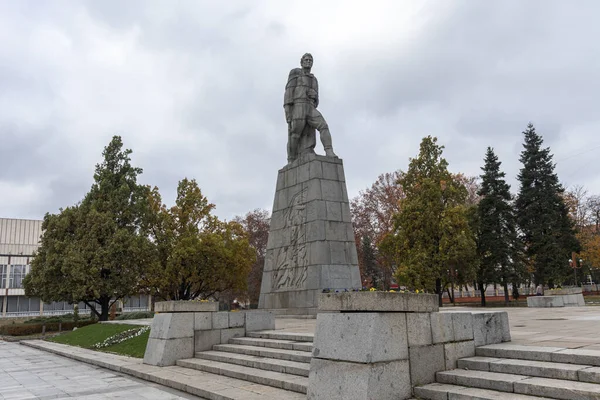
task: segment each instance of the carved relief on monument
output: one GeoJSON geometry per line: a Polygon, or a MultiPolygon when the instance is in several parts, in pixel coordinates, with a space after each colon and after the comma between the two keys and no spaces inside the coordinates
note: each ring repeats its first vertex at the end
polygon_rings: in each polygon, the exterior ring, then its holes
{"type": "Polygon", "coordinates": [[[307,279],[308,267],[308,259],[305,224],[306,220],[306,208],[305,204],[307,189],[306,186],[297,193],[293,195],[284,213],[284,218],[285,224],[283,229],[290,231],[290,244],[275,250],[273,255],[274,259],[274,268],[272,278],[272,290],[293,289],[302,289],[307,279]]]}

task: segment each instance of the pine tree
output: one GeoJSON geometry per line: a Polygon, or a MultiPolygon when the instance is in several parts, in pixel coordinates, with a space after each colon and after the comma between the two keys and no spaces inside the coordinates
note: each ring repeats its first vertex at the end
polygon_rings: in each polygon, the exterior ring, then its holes
{"type": "Polygon", "coordinates": [[[486,306],[485,295],[485,290],[488,284],[494,282],[499,282],[504,286],[505,303],[509,302],[508,289],[508,283],[518,281],[518,277],[522,274],[521,249],[521,243],[518,237],[515,212],[511,200],[510,187],[504,179],[505,173],[500,171],[500,163],[492,148],[488,147],[484,164],[481,186],[478,193],[481,197],[478,207],[478,233],[477,245],[480,264],[477,275],[478,284],[481,290],[481,305],[486,306]]]}
{"type": "Polygon", "coordinates": [[[530,123],[524,133],[524,149],[521,153],[520,160],[523,166],[519,173],[520,190],[516,201],[517,219],[524,243],[529,264],[533,271],[535,284],[548,284],[552,286],[561,283],[570,275],[568,262],[572,251],[579,250],[579,244],[574,233],[573,223],[568,216],[568,210],[563,198],[564,190],[554,171],[554,166],[549,148],[542,148],[543,140],[541,136],[536,133],[534,126],[530,123]]]}

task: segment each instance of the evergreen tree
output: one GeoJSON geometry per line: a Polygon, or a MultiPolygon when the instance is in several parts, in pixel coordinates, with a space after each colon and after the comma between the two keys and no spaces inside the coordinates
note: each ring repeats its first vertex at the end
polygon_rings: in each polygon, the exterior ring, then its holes
{"type": "Polygon", "coordinates": [[[372,287],[381,289],[382,283],[382,276],[380,268],[378,267],[376,254],[371,238],[367,235],[363,235],[361,243],[361,262],[363,266],[364,270],[364,277],[370,281],[372,287]]]}
{"type": "Polygon", "coordinates": [[[534,273],[535,284],[548,284],[552,285],[561,284],[570,274],[568,261],[572,252],[579,250],[579,244],[574,233],[573,222],[570,220],[563,196],[564,190],[554,171],[554,166],[549,148],[542,148],[543,141],[541,136],[536,133],[534,126],[530,123],[524,133],[524,149],[521,153],[520,160],[523,166],[519,173],[520,190],[516,201],[517,217],[518,224],[521,231],[529,263],[534,273]]]}
{"type": "Polygon", "coordinates": [[[399,180],[405,195],[400,205],[400,210],[395,216],[395,230],[393,235],[389,235],[380,247],[382,251],[393,254],[397,265],[396,276],[399,283],[414,289],[425,289],[438,294],[440,305],[444,288],[447,284],[468,282],[474,278],[475,238],[469,223],[469,209],[465,204],[467,190],[447,169],[448,162],[442,157],[443,146],[437,145],[437,139],[429,136],[422,140],[418,157],[410,160],[408,171],[399,180]]]}
{"type": "Polygon", "coordinates": [[[492,148],[488,147],[484,164],[481,186],[477,194],[482,196],[477,208],[478,214],[478,234],[477,244],[479,260],[479,266],[477,276],[478,284],[482,293],[481,298],[482,305],[486,306],[485,295],[485,289],[489,283],[499,282],[504,286],[505,303],[509,302],[508,289],[508,283],[518,281],[522,273],[521,250],[522,246],[517,233],[516,217],[512,203],[512,197],[510,193],[510,187],[504,179],[505,173],[500,171],[500,163],[492,148]]]}

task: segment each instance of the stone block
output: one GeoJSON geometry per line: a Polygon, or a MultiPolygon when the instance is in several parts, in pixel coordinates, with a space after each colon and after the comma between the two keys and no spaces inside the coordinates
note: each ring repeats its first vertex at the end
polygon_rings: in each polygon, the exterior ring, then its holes
{"type": "Polygon", "coordinates": [[[454,332],[452,326],[452,317],[451,313],[432,312],[430,315],[432,331],[432,338],[434,344],[441,343],[448,343],[454,341],[454,332]]]}
{"type": "Polygon", "coordinates": [[[199,330],[208,330],[212,329],[212,313],[208,312],[205,312],[201,313],[194,313],[194,331],[199,330]]]}
{"type": "Polygon", "coordinates": [[[218,312],[212,313],[212,329],[227,329],[229,326],[229,312],[225,311],[221,312],[218,312]]]}
{"type": "Polygon", "coordinates": [[[323,200],[331,201],[340,202],[344,201],[343,196],[342,187],[342,183],[337,181],[329,180],[321,180],[321,195],[323,200]]]}
{"type": "Polygon", "coordinates": [[[323,178],[322,163],[319,161],[314,161],[316,162],[311,162],[309,165],[309,175],[310,179],[319,179],[323,178]]]}
{"type": "Polygon", "coordinates": [[[276,186],[276,192],[285,188],[285,171],[280,170],[278,173],[277,181],[276,186]]]}
{"type": "Polygon", "coordinates": [[[407,322],[408,342],[409,347],[431,345],[432,343],[432,336],[431,323],[429,313],[406,313],[407,322]]]}
{"type": "Polygon", "coordinates": [[[351,212],[350,209],[349,204],[345,202],[343,202],[339,204],[341,204],[342,220],[344,222],[352,222],[351,212]]]}
{"type": "Polygon", "coordinates": [[[309,222],[319,220],[323,220],[327,219],[327,209],[326,202],[322,200],[314,200],[306,204],[306,221],[309,222]]]}
{"type": "Polygon", "coordinates": [[[270,221],[270,230],[276,230],[283,229],[285,226],[284,210],[279,210],[272,213],[270,221]]]}
{"type": "Polygon", "coordinates": [[[476,312],[472,314],[473,318],[473,329],[475,345],[477,347],[492,344],[501,343],[506,341],[510,341],[510,330],[508,318],[508,314],[505,312],[476,312]]]}
{"type": "Polygon", "coordinates": [[[310,248],[309,253],[310,264],[314,265],[323,264],[331,264],[331,253],[328,241],[314,241],[309,244],[310,248]]]}
{"type": "Polygon", "coordinates": [[[435,376],[436,372],[446,370],[444,346],[443,344],[438,344],[436,345],[410,347],[409,352],[410,368],[411,382],[413,387],[427,384],[435,382],[435,376]]]}
{"type": "Polygon", "coordinates": [[[329,241],[345,241],[349,240],[347,233],[348,233],[347,228],[352,224],[342,222],[332,221],[325,221],[324,223],[325,235],[325,239],[329,241]]]}
{"type": "Polygon", "coordinates": [[[563,296],[529,296],[527,299],[527,303],[528,307],[535,308],[545,308],[560,307],[564,307],[564,303],[563,296]]]}
{"type": "Polygon", "coordinates": [[[318,359],[313,358],[311,362],[307,399],[316,400],[363,400],[367,399],[388,400],[407,399],[411,397],[411,387],[408,361],[396,361],[387,363],[365,364],[352,363],[318,359]]]}
{"type": "Polygon", "coordinates": [[[346,252],[348,259],[348,263],[354,265],[358,265],[358,261],[356,245],[354,241],[350,242],[346,242],[346,252]]]}
{"type": "Polygon", "coordinates": [[[346,243],[344,242],[333,241],[329,241],[331,260],[331,264],[347,264],[348,262],[346,255],[346,243]]]}
{"type": "Polygon", "coordinates": [[[210,302],[188,301],[166,301],[162,302],[155,302],[155,313],[171,313],[194,312],[211,312],[218,311],[218,302],[210,302]]]}
{"type": "Polygon", "coordinates": [[[342,164],[338,164],[337,167],[338,180],[341,181],[345,182],[345,176],[344,169],[342,164]]]}
{"type": "Polygon", "coordinates": [[[169,366],[174,365],[177,360],[192,358],[194,357],[194,337],[189,337],[187,338],[165,339],[149,338],[146,349],[143,362],[146,364],[158,366],[169,366]]]}
{"type": "Polygon", "coordinates": [[[234,328],[224,329],[220,330],[220,340],[221,344],[225,344],[229,343],[229,340],[233,338],[240,337],[244,337],[245,335],[245,328],[241,327],[243,328],[234,328]]]}
{"type": "Polygon", "coordinates": [[[210,330],[206,331],[195,331],[193,340],[194,348],[194,352],[205,351],[212,350],[213,346],[221,343],[221,330],[210,330]]]}
{"type": "Polygon", "coordinates": [[[230,312],[229,315],[229,328],[240,328],[245,326],[245,313],[243,312],[230,312]]]}
{"type": "Polygon", "coordinates": [[[319,179],[313,179],[305,183],[307,191],[306,194],[306,201],[309,202],[315,200],[324,200],[322,195],[321,180],[319,179]]]}
{"type": "Polygon", "coordinates": [[[298,183],[297,178],[297,172],[298,168],[290,168],[285,171],[285,186],[288,187],[294,186],[298,183]]]}
{"type": "Polygon", "coordinates": [[[296,168],[297,172],[297,183],[302,183],[307,181],[310,179],[309,172],[309,163],[305,163],[305,164],[300,165],[296,168]]]}
{"type": "Polygon", "coordinates": [[[475,354],[475,346],[474,341],[470,341],[456,342],[449,343],[445,343],[444,345],[445,362],[446,370],[456,369],[458,359],[469,357],[473,357],[475,354]]]}
{"type": "Polygon", "coordinates": [[[456,341],[473,340],[474,336],[473,325],[473,315],[469,312],[452,312],[452,326],[454,334],[454,340],[456,341]]]}
{"type": "Polygon", "coordinates": [[[326,201],[326,212],[327,220],[332,221],[342,221],[341,203],[340,202],[336,202],[326,201]]]}
{"type": "Polygon", "coordinates": [[[193,337],[194,331],[194,313],[189,313],[172,313],[156,314],[153,319],[149,338],[165,339],[186,338],[193,337]]]}
{"type": "MultiPolygon", "coordinates": [[[[275,329],[275,318],[273,314],[269,312],[265,311],[248,311],[245,316],[246,320],[246,332],[251,332],[265,330],[271,330],[275,329]]],[[[287,307],[273,307],[276,308],[289,308],[287,307]]]]}
{"type": "Polygon", "coordinates": [[[438,310],[438,300],[437,295],[421,294],[391,293],[389,292],[350,292],[346,293],[322,293],[319,297],[319,311],[362,311],[395,312],[433,312],[438,310]]]}
{"type": "Polygon", "coordinates": [[[321,284],[324,288],[328,288],[332,290],[337,289],[343,290],[347,289],[358,288],[360,287],[360,277],[358,281],[354,281],[354,273],[359,274],[357,266],[343,265],[325,265],[321,266],[321,284]]]}
{"type": "Polygon", "coordinates": [[[326,239],[325,230],[325,221],[317,221],[306,222],[306,242],[319,241],[323,241],[326,239]]]}
{"type": "Polygon", "coordinates": [[[322,162],[323,179],[338,181],[338,173],[337,175],[338,168],[337,164],[330,163],[328,162],[324,162],[323,164],[322,162]]]}
{"type": "Polygon", "coordinates": [[[345,313],[318,313],[313,350],[313,356],[319,358],[364,363],[369,363],[408,359],[408,346],[406,328],[406,313],[378,313],[374,312],[356,313],[345,313]]]}

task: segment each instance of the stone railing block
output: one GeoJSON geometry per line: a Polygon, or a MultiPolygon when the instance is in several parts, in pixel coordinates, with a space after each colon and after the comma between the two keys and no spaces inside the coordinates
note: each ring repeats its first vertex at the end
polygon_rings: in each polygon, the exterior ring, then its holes
{"type": "Polygon", "coordinates": [[[473,340],[468,341],[457,342],[447,343],[444,344],[445,364],[446,370],[456,369],[458,359],[475,356],[475,345],[473,340]]]}
{"type": "Polygon", "coordinates": [[[212,329],[212,313],[210,312],[196,312],[198,313],[194,313],[194,329],[195,331],[200,330],[208,330],[212,329]]]}
{"type": "Polygon", "coordinates": [[[406,317],[404,313],[322,313],[317,315],[317,325],[313,349],[313,356],[318,358],[363,363],[374,363],[378,362],[408,359],[408,346],[406,328],[406,317]]]}
{"type": "Polygon", "coordinates": [[[473,325],[473,316],[471,312],[452,312],[451,314],[453,335],[454,335],[454,341],[458,341],[473,340],[474,336],[473,325]]]}
{"type": "Polygon", "coordinates": [[[207,330],[203,331],[194,331],[194,352],[212,350],[213,346],[221,343],[221,330],[207,330]]]}
{"type": "Polygon", "coordinates": [[[406,313],[407,323],[408,341],[409,347],[430,345],[433,343],[432,336],[432,330],[431,326],[430,313],[406,313]]]}
{"type": "Polygon", "coordinates": [[[225,344],[229,343],[229,340],[233,338],[240,337],[244,337],[245,333],[245,328],[243,327],[239,328],[238,326],[238,328],[234,328],[222,329],[220,332],[220,338],[221,344],[225,344]]]}
{"type": "Polygon", "coordinates": [[[407,399],[411,397],[411,386],[408,360],[371,364],[359,364],[313,358],[311,364],[307,397],[309,399],[346,400],[353,399],[367,399],[388,400],[407,399]]]}
{"type": "Polygon", "coordinates": [[[474,341],[476,347],[493,344],[511,341],[509,321],[507,312],[503,311],[498,312],[476,312],[472,313],[473,317],[473,323],[474,341]]]}
{"type": "Polygon", "coordinates": [[[157,339],[164,339],[187,338],[193,337],[194,333],[194,313],[166,313],[164,314],[159,314],[155,315],[152,321],[151,329],[149,337],[157,339]]]}
{"type": "Polygon", "coordinates": [[[229,328],[229,312],[225,311],[221,312],[216,312],[212,313],[212,329],[225,329],[229,328]]]}
{"type": "Polygon", "coordinates": [[[432,338],[434,344],[441,343],[446,343],[455,341],[454,335],[454,331],[452,328],[453,323],[452,320],[452,314],[447,312],[443,313],[439,312],[430,313],[432,332],[432,338]]]}
{"type": "Polygon", "coordinates": [[[435,376],[437,372],[444,371],[446,367],[444,345],[442,344],[437,344],[435,345],[410,347],[409,350],[410,370],[411,382],[413,386],[419,386],[435,382],[435,376]]]}
{"type": "Polygon", "coordinates": [[[171,313],[194,312],[214,312],[218,311],[218,303],[216,302],[183,301],[166,301],[155,303],[155,312],[160,313],[171,313]]]}
{"type": "Polygon", "coordinates": [[[245,325],[245,317],[246,313],[242,312],[231,312],[229,315],[229,328],[243,328],[245,325]]]}
{"type": "Polygon", "coordinates": [[[384,292],[342,292],[338,293],[319,293],[318,306],[319,311],[355,311],[378,312],[433,312],[439,309],[437,295],[384,292]]]}
{"type": "Polygon", "coordinates": [[[266,330],[275,330],[275,316],[271,312],[263,311],[258,311],[253,310],[245,312],[245,325],[246,332],[250,332],[266,330]]]}
{"type": "Polygon", "coordinates": [[[169,366],[174,365],[177,360],[181,359],[192,358],[194,355],[194,337],[189,337],[187,338],[169,339],[167,340],[163,339],[149,338],[143,361],[143,363],[158,366],[169,366]]]}

